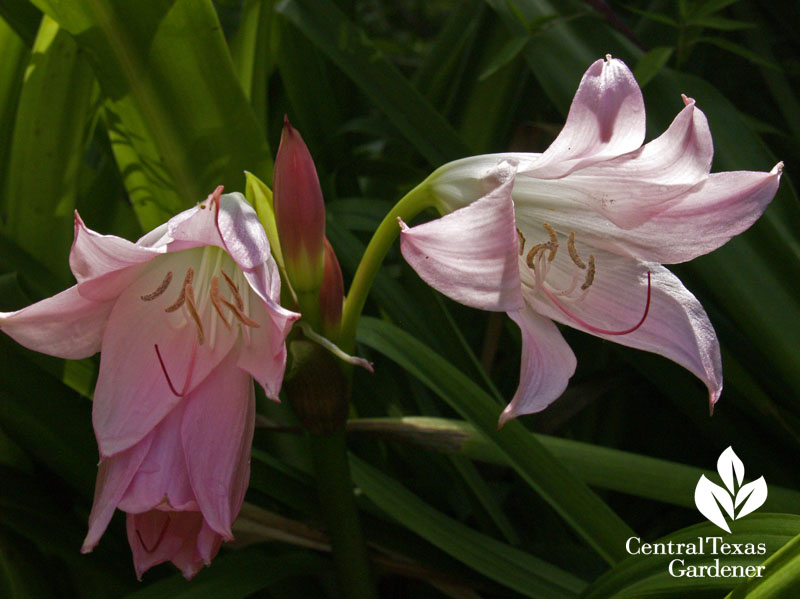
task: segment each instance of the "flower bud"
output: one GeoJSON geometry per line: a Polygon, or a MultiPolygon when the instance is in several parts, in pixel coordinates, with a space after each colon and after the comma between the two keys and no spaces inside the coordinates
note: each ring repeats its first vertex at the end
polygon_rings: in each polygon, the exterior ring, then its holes
{"type": "Polygon", "coordinates": [[[324,271],[322,284],[319,295],[319,300],[322,330],[322,334],[332,341],[337,342],[340,330],[343,305],[344,288],[342,272],[334,251],[327,238],[324,239],[324,271]]]}
{"type": "Polygon", "coordinates": [[[320,288],[323,276],[325,225],[325,207],[318,176],[310,153],[302,138],[285,117],[283,129],[275,163],[273,185],[276,224],[288,276],[293,287],[299,294],[314,293],[320,288]]]}

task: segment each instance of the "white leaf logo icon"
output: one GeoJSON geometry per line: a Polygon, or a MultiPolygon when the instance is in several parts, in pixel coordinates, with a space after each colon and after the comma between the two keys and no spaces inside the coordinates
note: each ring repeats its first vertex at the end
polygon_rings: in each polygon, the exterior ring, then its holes
{"type": "Polygon", "coordinates": [[[711,481],[702,474],[695,489],[695,502],[698,509],[708,520],[727,532],[731,532],[725,516],[732,520],[741,518],[751,513],[760,507],[765,501],[767,497],[767,486],[763,476],[756,480],[743,485],[744,477],[744,465],[735,453],[729,446],[720,456],[717,463],[717,468],[721,478],[727,490],[711,481]],[[738,514],[734,513],[738,507],[738,514]]]}

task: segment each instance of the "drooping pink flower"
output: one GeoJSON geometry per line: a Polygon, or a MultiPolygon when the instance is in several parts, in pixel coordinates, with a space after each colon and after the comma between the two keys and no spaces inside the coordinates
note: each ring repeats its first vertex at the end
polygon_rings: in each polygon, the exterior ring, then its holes
{"type": "Polygon", "coordinates": [[[170,560],[189,578],[214,557],[222,541],[232,539],[231,526],[240,509],[249,478],[249,459],[254,423],[254,378],[271,398],[277,399],[286,363],[285,337],[298,315],[279,306],[280,279],[263,229],[255,213],[240,194],[221,195],[221,186],[204,202],[180,214],[134,243],[117,237],[100,235],[86,228],[77,213],[70,265],[78,284],[61,293],[16,312],[0,314],[0,328],[24,346],[59,357],[77,359],[102,351],[93,407],[93,422],[101,458],[88,532],[81,551],[90,552],[102,536],[116,508],[128,512],[128,535],[138,576],[153,565],[170,560]]]}
{"type": "Polygon", "coordinates": [[[645,119],[643,97],[630,70],[621,61],[607,57],[592,64],[580,83],[563,130],[543,154],[514,153],[474,156],[442,166],[423,184],[437,200],[442,218],[410,229],[402,222],[401,249],[405,258],[427,283],[457,301],[481,309],[507,312],[522,331],[522,358],[519,388],[500,418],[500,424],[519,415],[540,411],[561,395],[575,369],[576,360],[553,321],[626,345],[660,354],[689,369],[707,385],[711,407],[718,400],[722,387],[720,352],[715,332],[701,304],[663,264],[683,262],[714,250],[749,227],[760,216],[778,189],[782,163],[769,172],[740,171],[709,174],[714,149],[706,118],[690,98],[664,134],[644,145],[645,119]]]}

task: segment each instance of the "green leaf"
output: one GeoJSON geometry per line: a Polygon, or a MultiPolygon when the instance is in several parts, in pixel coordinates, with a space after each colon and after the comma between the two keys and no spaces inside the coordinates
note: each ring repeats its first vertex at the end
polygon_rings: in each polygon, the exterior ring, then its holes
{"type": "Polygon", "coordinates": [[[725,599],[775,599],[784,598],[788,599],[795,596],[800,582],[800,536],[799,534],[764,562],[764,576],[760,578],[755,577],[741,583],[729,593],[725,599]]]}
{"type": "Polygon", "coordinates": [[[268,0],[245,0],[242,10],[242,16],[238,30],[230,42],[230,50],[236,72],[245,95],[253,109],[256,117],[266,136],[266,124],[268,111],[267,80],[272,69],[274,60],[272,55],[269,37],[272,26],[272,2],[268,0]]]}
{"type": "Polygon", "coordinates": [[[544,598],[562,598],[575,597],[585,585],[583,581],[539,559],[473,530],[431,507],[395,481],[351,454],[350,462],[353,479],[362,492],[388,515],[444,551],[488,577],[529,597],[544,598]]]}
{"type": "Polygon", "coordinates": [[[624,5],[624,8],[647,19],[665,24],[674,27],[679,27],[680,25],[676,20],[664,14],[639,9],[629,5],[624,5]]]}
{"type": "Polygon", "coordinates": [[[70,35],[51,19],[44,17],[30,56],[31,60],[21,92],[9,158],[8,174],[3,191],[3,206],[7,215],[3,231],[19,245],[51,270],[66,278],[68,274],[67,257],[73,238],[73,214],[77,193],[77,175],[95,123],[97,92],[92,70],[70,35]]]}
{"type": "MultiPolygon", "coordinates": [[[[759,566],[764,559],[764,555],[725,555],[720,552],[712,554],[709,537],[716,537],[717,543],[740,544],[765,544],[766,555],[771,555],[800,532],[800,516],[780,514],[752,514],[743,519],[734,521],[730,524],[732,533],[723,536],[719,528],[709,523],[696,525],[674,532],[655,543],[698,543],[699,537],[704,539],[704,551],[702,555],[678,555],[666,553],[648,555],[636,554],[627,558],[592,584],[582,595],[582,599],[616,599],[642,597],[674,598],[695,597],[717,597],[744,579],[740,578],[703,576],[698,578],[674,577],[669,574],[669,564],[676,559],[684,560],[683,566],[713,565],[718,558],[720,566],[759,566]]],[[[631,546],[634,552],[642,540],[634,540],[631,546]]]]}
{"type": "Polygon", "coordinates": [[[28,64],[30,55],[29,49],[18,35],[8,26],[6,22],[0,19],[0,54],[3,58],[3,67],[0,71],[0,140],[4,140],[0,145],[0,181],[5,181],[6,176],[8,153],[10,144],[5,141],[11,139],[16,118],[17,108],[25,70],[28,64]]]}
{"type": "Polygon", "coordinates": [[[697,38],[697,43],[705,43],[713,45],[744,58],[750,62],[772,69],[780,71],[783,69],[780,66],[770,61],[763,58],[754,52],[738,44],[722,38],[702,36],[697,38]]]}
{"type": "Polygon", "coordinates": [[[503,46],[494,56],[478,77],[478,81],[483,81],[516,58],[521,52],[530,39],[529,35],[513,37],[506,42],[503,46]]]}
{"type": "Polygon", "coordinates": [[[638,62],[633,72],[637,81],[641,87],[646,86],[649,81],[659,73],[666,64],[674,52],[674,47],[655,47],[647,52],[638,62]]]}
{"type": "Polygon", "coordinates": [[[567,523],[605,559],[611,563],[624,557],[624,542],[633,533],[622,520],[587,487],[567,471],[527,430],[519,421],[510,421],[500,430],[496,430],[500,408],[495,400],[449,363],[404,331],[392,325],[373,318],[362,318],[357,333],[357,340],[387,356],[420,380],[469,421],[503,454],[504,458],[533,489],[538,493],[565,519],[567,523]]]}
{"type": "MultiPolygon", "coordinates": [[[[712,471],[597,445],[545,435],[530,433],[573,474],[592,487],[620,492],[694,509],[694,488],[702,474],[713,480],[718,476],[712,471]]],[[[416,444],[433,450],[497,464],[509,465],[501,452],[469,423],[441,418],[425,417],[404,417],[400,418],[362,418],[348,420],[348,431],[374,434],[385,438],[416,444]]],[[[768,497],[763,509],[779,512],[800,513],[800,492],[770,484],[768,497]]]]}
{"type": "Polygon", "coordinates": [[[694,6],[687,16],[692,17],[701,17],[708,16],[720,11],[729,6],[739,1],[740,0],[704,0],[702,1],[693,3],[694,6]]]}
{"type": "Polygon", "coordinates": [[[181,575],[177,574],[149,585],[125,596],[125,599],[218,599],[222,597],[226,599],[244,599],[259,591],[288,578],[306,576],[311,572],[318,573],[328,570],[328,561],[317,555],[306,551],[290,550],[279,553],[267,551],[264,547],[256,546],[241,550],[227,552],[215,558],[212,567],[202,569],[195,578],[187,582],[181,575]]]}
{"type": "Polygon", "coordinates": [[[470,154],[469,149],[440,114],[436,112],[419,92],[384,58],[379,50],[345,16],[330,0],[284,0],[276,9],[288,19],[331,59],[386,116],[397,128],[400,133],[434,166],[470,154]]]}
{"type": "MultiPolygon", "coordinates": [[[[29,2],[25,0],[4,0],[0,2],[0,20],[3,20],[20,38],[26,46],[31,47],[33,44],[43,15],[29,2]]],[[[6,55],[0,54],[1,57],[6,55]]]]}
{"type": "Polygon", "coordinates": [[[244,187],[243,172],[246,169],[269,181],[271,165],[267,143],[240,86],[211,0],[178,0],[168,3],[157,0],[143,0],[133,3],[123,0],[78,0],[66,3],[49,0],[34,0],[36,4],[73,35],[91,60],[103,92],[108,99],[106,122],[125,183],[144,230],[151,229],[179,211],[204,198],[220,183],[233,190],[244,187]]]}
{"type": "Polygon", "coordinates": [[[725,31],[732,31],[757,28],[755,24],[747,22],[734,20],[716,16],[699,16],[690,18],[686,22],[687,25],[695,26],[725,31]]]}

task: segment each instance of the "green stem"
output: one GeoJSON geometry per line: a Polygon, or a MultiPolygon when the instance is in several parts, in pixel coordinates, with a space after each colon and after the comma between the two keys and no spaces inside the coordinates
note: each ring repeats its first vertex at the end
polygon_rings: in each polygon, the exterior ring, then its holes
{"type": "Polygon", "coordinates": [[[436,201],[426,182],[423,182],[403,197],[385,217],[374,234],[364,254],[355,274],[343,308],[340,342],[340,347],[346,352],[351,353],[354,347],[355,333],[367,296],[384,258],[400,231],[397,219],[409,222],[422,211],[435,205],[436,201]]]}
{"type": "Polygon", "coordinates": [[[377,595],[353,493],[345,440],[345,431],[341,430],[328,435],[309,434],[311,452],[321,505],[331,541],[333,558],[342,594],[347,599],[375,599],[377,595]]]}

